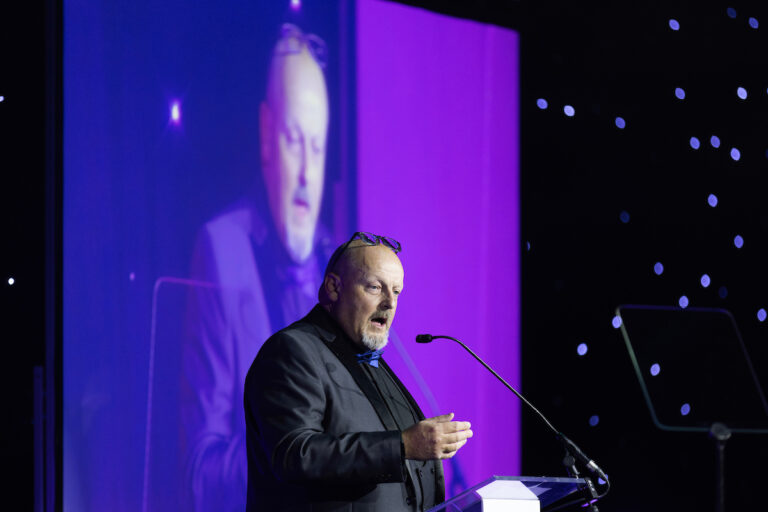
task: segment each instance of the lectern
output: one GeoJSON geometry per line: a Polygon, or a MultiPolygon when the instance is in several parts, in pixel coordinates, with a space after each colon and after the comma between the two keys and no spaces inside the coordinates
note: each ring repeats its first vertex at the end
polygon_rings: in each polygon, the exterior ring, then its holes
{"type": "Polygon", "coordinates": [[[579,478],[506,476],[494,476],[429,510],[429,512],[537,512],[549,510],[558,504],[563,502],[568,496],[577,492],[586,485],[586,480],[579,478]]]}

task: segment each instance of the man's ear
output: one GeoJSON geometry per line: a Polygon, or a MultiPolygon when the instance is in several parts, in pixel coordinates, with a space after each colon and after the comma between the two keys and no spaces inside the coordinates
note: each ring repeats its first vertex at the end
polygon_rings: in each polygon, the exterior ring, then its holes
{"type": "Polygon", "coordinates": [[[324,279],[323,286],[326,296],[330,302],[334,303],[338,301],[339,299],[341,288],[341,280],[339,276],[333,272],[329,272],[324,279]]]}
{"type": "Polygon", "coordinates": [[[273,136],[274,136],[273,127],[273,120],[272,113],[269,106],[265,100],[260,103],[259,114],[260,157],[261,157],[262,168],[264,168],[268,165],[272,158],[273,136]]]}

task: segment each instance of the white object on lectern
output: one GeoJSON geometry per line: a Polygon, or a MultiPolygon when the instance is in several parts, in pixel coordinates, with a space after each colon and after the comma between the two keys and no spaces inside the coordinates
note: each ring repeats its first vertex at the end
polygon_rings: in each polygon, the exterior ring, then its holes
{"type": "Polygon", "coordinates": [[[540,512],[540,504],[537,496],[520,481],[512,480],[496,480],[475,491],[483,500],[483,512],[540,512]]]}

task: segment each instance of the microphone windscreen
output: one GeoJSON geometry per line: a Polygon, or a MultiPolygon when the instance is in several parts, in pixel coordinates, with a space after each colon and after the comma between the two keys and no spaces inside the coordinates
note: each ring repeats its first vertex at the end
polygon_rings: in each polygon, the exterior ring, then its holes
{"type": "Polygon", "coordinates": [[[416,342],[419,343],[428,343],[432,341],[433,339],[432,335],[426,334],[420,334],[416,336],[416,342]]]}

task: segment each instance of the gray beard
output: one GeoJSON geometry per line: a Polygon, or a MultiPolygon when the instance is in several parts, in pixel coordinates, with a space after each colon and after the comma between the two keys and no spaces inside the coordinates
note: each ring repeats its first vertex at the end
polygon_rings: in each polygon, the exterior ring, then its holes
{"type": "Polygon", "coordinates": [[[370,350],[378,350],[384,348],[388,342],[389,330],[388,330],[380,335],[372,335],[363,333],[361,342],[366,348],[370,350]]]}

